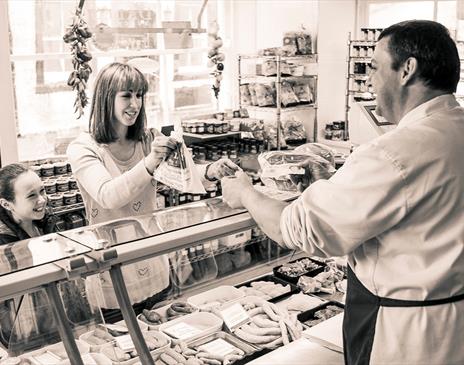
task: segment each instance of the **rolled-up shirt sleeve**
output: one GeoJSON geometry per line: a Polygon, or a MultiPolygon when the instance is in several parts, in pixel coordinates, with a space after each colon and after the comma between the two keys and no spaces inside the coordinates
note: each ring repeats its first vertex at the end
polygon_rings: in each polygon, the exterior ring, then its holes
{"type": "Polygon", "coordinates": [[[280,227],[284,244],[288,247],[294,249],[301,249],[312,255],[321,256],[342,256],[354,251],[360,244],[386,231],[394,226],[407,214],[408,188],[404,175],[404,167],[399,164],[392,155],[380,147],[372,144],[358,148],[347,160],[344,166],[340,169],[328,180],[319,180],[307,188],[302,195],[283,210],[280,221],[280,227]]]}

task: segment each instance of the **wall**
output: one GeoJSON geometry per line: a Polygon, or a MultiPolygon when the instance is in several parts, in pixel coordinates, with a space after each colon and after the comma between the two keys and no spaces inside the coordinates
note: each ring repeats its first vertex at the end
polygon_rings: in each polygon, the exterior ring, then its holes
{"type": "MultiPolygon", "coordinates": [[[[314,34],[316,41],[316,48],[319,55],[318,74],[318,107],[317,116],[320,136],[326,122],[344,119],[345,103],[347,39],[348,33],[354,29],[355,19],[356,0],[293,0],[283,1],[261,0],[235,0],[231,13],[233,24],[233,36],[229,54],[229,65],[232,69],[232,80],[237,80],[237,54],[242,53],[255,53],[257,49],[281,45],[283,32],[290,30],[298,30],[302,25],[314,34]]],[[[312,136],[312,117],[310,112],[304,122],[308,132],[308,136],[312,136]]],[[[238,105],[238,81],[234,88],[232,105],[238,105]]]]}
{"type": "Polygon", "coordinates": [[[10,49],[8,34],[8,3],[5,1],[0,1],[0,47],[3,51],[0,54],[0,99],[2,102],[2,118],[1,122],[2,130],[0,134],[0,166],[17,161],[17,148],[15,130],[15,117],[14,102],[13,83],[11,69],[10,56],[9,52],[5,51],[10,49]]]}

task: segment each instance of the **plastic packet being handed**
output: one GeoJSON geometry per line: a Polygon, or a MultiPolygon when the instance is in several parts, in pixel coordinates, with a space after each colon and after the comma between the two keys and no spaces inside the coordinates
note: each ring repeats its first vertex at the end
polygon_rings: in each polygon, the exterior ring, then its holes
{"type": "Polygon", "coordinates": [[[192,157],[183,140],[182,133],[181,131],[173,131],[170,136],[178,141],[178,145],[175,151],[169,155],[169,157],[160,164],[154,173],[154,178],[158,181],[172,188],[184,193],[205,194],[206,192],[201,181],[201,179],[193,161],[192,157]]]}

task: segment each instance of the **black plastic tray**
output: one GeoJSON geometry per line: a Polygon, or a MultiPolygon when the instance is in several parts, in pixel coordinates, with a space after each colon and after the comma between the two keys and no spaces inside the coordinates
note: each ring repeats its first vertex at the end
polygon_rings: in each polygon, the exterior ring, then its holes
{"type": "Polygon", "coordinates": [[[288,264],[293,263],[300,261],[304,259],[308,259],[313,262],[319,265],[319,267],[315,269],[311,270],[308,271],[298,276],[292,277],[294,276],[289,276],[285,274],[278,271],[278,269],[285,265],[280,265],[278,266],[273,268],[274,277],[275,276],[285,281],[293,284],[297,284],[299,277],[304,275],[305,276],[309,276],[313,277],[320,273],[324,271],[326,264],[322,262],[313,259],[309,257],[304,257],[299,259],[288,262],[290,263],[288,264]]]}
{"type": "Polygon", "coordinates": [[[284,298],[290,295],[296,294],[300,292],[300,289],[295,285],[279,278],[272,275],[264,275],[266,276],[259,277],[249,281],[236,285],[235,287],[240,288],[238,287],[246,286],[250,287],[252,282],[261,281],[268,281],[283,285],[289,285],[291,290],[289,292],[285,293],[282,294],[270,299],[268,299],[268,301],[274,303],[280,301],[284,298]]]}
{"type": "Polygon", "coordinates": [[[232,363],[234,365],[243,365],[248,363],[274,350],[270,349],[268,349],[264,348],[266,349],[261,349],[251,354],[246,356],[243,358],[232,363]]]}
{"type": "Polygon", "coordinates": [[[316,319],[315,317],[315,313],[320,310],[324,309],[329,306],[335,306],[343,309],[344,311],[344,305],[338,302],[333,301],[329,301],[329,302],[324,303],[319,306],[307,311],[298,314],[297,318],[301,323],[307,327],[308,327],[305,323],[306,321],[316,319]]]}

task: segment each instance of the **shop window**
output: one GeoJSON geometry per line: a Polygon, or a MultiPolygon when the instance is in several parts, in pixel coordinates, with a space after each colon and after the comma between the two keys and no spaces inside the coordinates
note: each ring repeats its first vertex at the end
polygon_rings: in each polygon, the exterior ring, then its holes
{"type": "MultiPolygon", "coordinates": [[[[95,36],[88,44],[92,55],[91,66],[94,71],[87,84],[87,95],[91,98],[94,79],[99,70],[106,64],[116,61],[125,61],[135,58],[149,58],[155,66],[144,71],[149,81],[149,91],[146,102],[148,125],[160,128],[193,113],[204,114],[215,111],[217,106],[211,87],[213,80],[207,67],[208,33],[190,34],[179,40],[179,36],[161,33],[155,30],[176,22],[182,22],[191,27],[197,27],[197,19],[203,1],[165,0],[85,0],[84,17],[95,36]]],[[[18,138],[18,156],[20,161],[37,159],[64,153],[66,144],[82,130],[87,129],[90,105],[86,107],[84,115],[78,120],[73,107],[76,94],[65,84],[72,67],[69,46],[63,42],[62,37],[67,27],[71,24],[78,1],[32,0],[8,0],[9,26],[10,30],[12,71],[15,95],[16,127],[18,138]]],[[[205,29],[211,20],[221,18],[223,11],[220,2],[210,1],[203,14],[201,26],[205,29]]],[[[228,34],[221,33],[225,40],[228,34]]]]}

